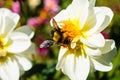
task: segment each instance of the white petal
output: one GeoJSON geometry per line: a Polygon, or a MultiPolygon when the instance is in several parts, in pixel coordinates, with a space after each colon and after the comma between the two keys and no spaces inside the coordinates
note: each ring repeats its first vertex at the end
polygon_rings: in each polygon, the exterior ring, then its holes
{"type": "Polygon", "coordinates": [[[4,35],[4,36],[8,35],[9,31],[10,29],[11,31],[11,29],[14,25],[16,23],[12,22],[14,21],[12,20],[8,17],[0,16],[0,34],[4,35]]]}
{"type": "Polygon", "coordinates": [[[90,70],[90,63],[88,57],[86,57],[82,56],[84,57],[80,56],[78,57],[76,57],[76,74],[74,75],[77,75],[75,80],[86,80],[90,70]]]}
{"type": "Polygon", "coordinates": [[[79,19],[80,21],[80,27],[82,28],[88,16],[88,9],[89,5],[88,0],[73,0],[71,4],[66,8],[68,9],[66,9],[69,14],[70,18],[75,19],[79,19]]]}
{"type": "MultiPolygon", "coordinates": [[[[95,69],[101,71],[110,71],[111,70],[113,66],[111,62],[114,58],[115,57],[117,52],[116,53],[116,48],[114,48],[114,49],[109,52],[110,53],[103,54],[99,56],[91,56],[91,59],[93,63],[95,69]]],[[[103,50],[103,52],[104,52],[104,51],[103,50]]]]}
{"type": "MultiPolygon", "coordinates": [[[[65,21],[65,20],[69,19],[69,15],[67,11],[65,10],[63,10],[59,12],[54,18],[57,22],[65,21]]],[[[50,21],[51,23],[52,26],[52,21],[50,21]]]]}
{"type": "Polygon", "coordinates": [[[108,26],[111,21],[113,17],[113,13],[111,9],[107,7],[95,7],[95,10],[99,10],[98,9],[104,13],[105,17],[104,21],[103,22],[99,28],[97,29],[96,33],[98,33],[102,31],[108,26]]]}
{"type": "Polygon", "coordinates": [[[25,25],[26,26],[23,26],[19,28],[18,28],[14,31],[21,32],[22,32],[26,34],[31,38],[34,36],[34,32],[32,30],[29,26],[25,25]]]}
{"type": "Polygon", "coordinates": [[[19,74],[20,76],[19,68],[15,60],[9,58],[7,62],[0,64],[0,76],[2,80],[19,80],[19,74]]]}
{"type": "Polygon", "coordinates": [[[12,32],[14,28],[15,28],[20,17],[18,17],[20,16],[16,14],[11,12],[10,10],[3,8],[1,8],[0,11],[0,34],[2,34],[6,36],[7,35],[12,32]]]}
{"type": "MultiPolygon", "coordinates": [[[[92,28],[94,27],[92,26],[95,26],[97,19],[96,21],[96,16],[92,5],[91,7],[90,5],[89,9],[88,16],[85,24],[82,30],[86,32],[90,30],[92,28]]],[[[92,3],[91,2],[91,4],[92,4],[92,3]]]]}
{"type": "Polygon", "coordinates": [[[92,60],[95,70],[104,71],[104,72],[109,71],[111,70],[113,66],[112,63],[106,64],[105,61],[101,60],[98,61],[94,59],[92,59],[92,60]]]}
{"type": "Polygon", "coordinates": [[[106,41],[105,39],[105,43],[104,47],[100,48],[100,49],[102,52],[104,54],[109,52],[115,48],[115,44],[114,40],[107,39],[106,41]]]}
{"type": "Polygon", "coordinates": [[[94,7],[95,5],[96,0],[88,0],[90,5],[90,6],[94,7]]]}
{"type": "MultiPolygon", "coordinates": [[[[60,24],[58,25],[63,25],[59,23],[61,22],[69,19],[75,19],[80,20],[80,27],[82,28],[87,18],[88,14],[88,9],[89,3],[88,5],[88,0],[79,0],[81,1],[77,0],[73,0],[71,4],[65,9],[67,10],[63,10],[54,17],[54,19],[60,24]]],[[[52,21],[50,21],[51,23],[52,26],[52,21]]]]}
{"type": "Polygon", "coordinates": [[[8,50],[7,48],[8,52],[14,53],[18,53],[22,52],[26,50],[30,47],[31,43],[30,39],[26,34],[18,32],[14,32],[10,35],[10,40],[11,38],[12,42],[8,48],[8,50]]]}
{"type": "MultiPolygon", "coordinates": [[[[61,22],[68,20],[70,18],[69,15],[66,10],[63,10],[59,12],[54,18],[54,19],[57,23],[58,27],[61,28],[64,24],[61,22]],[[64,17],[64,18],[63,19],[63,17],[64,17]]],[[[53,19],[52,20],[51,18],[50,23],[53,28],[53,19]]]]}
{"type": "Polygon", "coordinates": [[[79,36],[78,36],[74,38],[71,43],[71,47],[72,49],[76,47],[76,43],[79,39],[79,36]]]}
{"type": "Polygon", "coordinates": [[[68,53],[69,54],[65,54],[61,59],[62,60],[59,60],[56,67],[60,66],[59,67],[58,71],[60,69],[61,69],[63,73],[67,75],[71,80],[86,80],[87,76],[88,76],[90,67],[90,63],[88,57],[84,58],[86,57],[80,56],[75,56],[74,54],[68,53]]]}
{"type": "Polygon", "coordinates": [[[16,55],[17,61],[20,66],[19,65],[20,69],[21,69],[25,71],[29,70],[32,66],[31,62],[26,58],[22,56],[17,56],[16,55]]]}
{"type": "Polygon", "coordinates": [[[61,59],[67,51],[69,49],[62,47],[61,46],[59,53],[58,60],[62,60],[61,59]]]}
{"type": "Polygon", "coordinates": [[[28,49],[21,53],[22,54],[26,55],[24,54],[28,55],[26,54],[31,54],[38,53],[36,51],[36,47],[35,43],[32,43],[30,47],[28,49]]]}
{"type": "Polygon", "coordinates": [[[113,16],[113,13],[110,8],[104,7],[95,7],[94,10],[96,15],[96,19],[97,21],[95,26],[90,26],[94,28],[90,28],[90,30],[86,33],[89,35],[90,35],[94,33],[98,33],[104,30],[108,25],[111,21],[113,16]]]}
{"type": "Polygon", "coordinates": [[[99,47],[103,47],[105,43],[105,40],[102,34],[98,33],[100,34],[96,34],[86,37],[88,38],[81,37],[80,40],[85,44],[90,47],[96,48],[99,47]]]}
{"type": "Polygon", "coordinates": [[[11,19],[16,23],[17,23],[20,17],[18,14],[14,13],[8,9],[6,8],[1,8],[0,11],[0,15],[5,16],[7,16],[11,19]]]}
{"type": "Polygon", "coordinates": [[[90,56],[100,56],[102,54],[100,50],[97,48],[93,48],[86,46],[84,48],[86,54],[90,56]]]}
{"type": "Polygon", "coordinates": [[[71,48],[74,49],[76,47],[76,43],[75,42],[71,42],[71,48]]]}

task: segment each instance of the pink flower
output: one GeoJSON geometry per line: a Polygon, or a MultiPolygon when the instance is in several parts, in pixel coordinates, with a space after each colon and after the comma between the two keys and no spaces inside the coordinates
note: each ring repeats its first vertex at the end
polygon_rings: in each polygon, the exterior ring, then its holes
{"type": "Polygon", "coordinates": [[[0,0],[0,7],[2,7],[4,3],[3,0],[0,0]]]}
{"type": "Polygon", "coordinates": [[[45,56],[47,54],[48,50],[48,48],[38,48],[37,50],[40,55],[45,56]]]}
{"type": "Polygon", "coordinates": [[[20,14],[21,9],[20,11],[20,5],[18,1],[15,2],[13,2],[12,7],[12,11],[18,14],[20,14]]]}
{"type": "MultiPolygon", "coordinates": [[[[38,47],[37,52],[38,52],[38,54],[42,55],[42,56],[45,56],[48,53],[48,48],[40,48],[40,47],[38,47]]],[[[45,40],[42,36],[39,36],[37,40],[38,43],[37,44],[41,43],[40,44],[45,40]]],[[[38,45],[39,46],[39,45],[38,45]]]]}
{"type": "Polygon", "coordinates": [[[108,39],[109,37],[108,33],[104,31],[101,32],[101,34],[105,37],[103,38],[108,39]]]}
{"type": "Polygon", "coordinates": [[[49,10],[55,12],[57,12],[59,8],[58,4],[58,0],[44,0],[44,7],[49,10]]]}
{"type": "Polygon", "coordinates": [[[37,27],[43,23],[44,21],[45,20],[41,17],[33,17],[35,18],[30,18],[27,23],[30,27],[37,27]]]}

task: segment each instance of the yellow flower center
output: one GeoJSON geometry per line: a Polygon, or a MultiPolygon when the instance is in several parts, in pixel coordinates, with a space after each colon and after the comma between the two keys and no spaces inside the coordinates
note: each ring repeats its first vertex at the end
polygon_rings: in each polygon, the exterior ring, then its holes
{"type": "Polygon", "coordinates": [[[70,41],[72,41],[76,36],[80,35],[80,29],[79,24],[80,26],[79,20],[74,19],[74,20],[69,19],[69,20],[63,22],[64,24],[61,29],[61,32],[65,33],[63,35],[63,36],[67,36],[70,41]]]}
{"type": "Polygon", "coordinates": [[[84,35],[86,31],[84,28],[84,30],[80,28],[80,21],[75,19],[71,20],[71,19],[68,20],[63,22],[64,25],[60,28],[60,32],[64,33],[62,35],[66,37],[67,37],[68,40],[70,40],[70,43],[66,45],[66,44],[61,45],[65,47],[68,46],[66,47],[70,50],[68,50],[68,54],[71,53],[75,53],[73,54],[77,56],[82,55],[86,57],[85,50],[84,51],[85,46],[80,40],[80,38],[81,36],[86,37],[84,35]],[[73,49],[71,46],[72,43],[76,43],[76,45],[73,49]]]}
{"type": "Polygon", "coordinates": [[[87,56],[85,52],[85,49],[83,49],[87,46],[85,45],[79,41],[75,43],[78,44],[76,46],[73,50],[73,48],[69,48],[67,52],[66,51],[66,55],[70,54],[74,54],[76,57],[81,56],[87,57],[85,56],[87,56]]]}
{"type": "Polygon", "coordinates": [[[71,52],[75,54],[73,55],[79,56],[80,55],[84,55],[82,56],[86,57],[85,50],[84,51],[85,45],[84,44],[79,41],[75,44],[79,44],[77,45],[76,46],[74,49],[70,49],[71,52]]]}
{"type": "Polygon", "coordinates": [[[1,35],[0,38],[0,58],[6,56],[7,52],[6,54],[6,46],[4,44],[4,39],[1,35]]]}

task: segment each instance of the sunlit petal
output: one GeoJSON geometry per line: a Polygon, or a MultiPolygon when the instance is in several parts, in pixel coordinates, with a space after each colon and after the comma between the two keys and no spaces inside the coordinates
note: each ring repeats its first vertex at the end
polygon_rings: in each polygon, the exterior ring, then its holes
{"type": "Polygon", "coordinates": [[[87,33],[89,35],[94,33],[98,33],[105,29],[111,21],[112,17],[113,17],[113,13],[110,8],[104,7],[95,7],[94,10],[96,15],[96,19],[97,21],[95,25],[96,26],[92,26],[94,27],[90,29],[87,33]]]}
{"type": "Polygon", "coordinates": [[[31,43],[30,39],[26,34],[18,32],[14,32],[9,36],[11,36],[10,39],[12,40],[11,44],[8,48],[7,50],[12,53],[19,53],[24,51],[30,47],[31,43]]]}
{"type": "Polygon", "coordinates": [[[17,60],[17,64],[18,63],[20,68],[26,71],[27,70],[29,70],[32,66],[31,62],[26,58],[22,56],[16,56],[17,60]]]}
{"type": "Polygon", "coordinates": [[[92,56],[99,56],[103,53],[100,52],[102,51],[97,48],[93,48],[86,46],[84,47],[86,48],[84,48],[87,55],[92,56]]]}
{"type": "Polygon", "coordinates": [[[107,39],[106,41],[105,39],[105,43],[104,47],[100,48],[100,49],[102,52],[102,54],[108,53],[109,52],[115,48],[115,44],[114,40],[111,40],[107,39]]]}
{"type": "Polygon", "coordinates": [[[19,18],[20,18],[18,14],[12,12],[6,8],[2,8],[0,9],[0,13],[2,16],[7,17],[9,17],[11,19],[16,23],[18,23],[19,18]],[[3,15],[3,14],[4,14],[5,15],[3,15]]]}
{"type": "Polygon", "coordinates": [[[102,34],[98,33],[100,34],[95,34],[90,36],[86,38],[85,36],[85,38],[83,37],[80,38],[82,42],[88,46],[95,48],[99,47],[103,47],[105,43],[104,36],[103,38],[102,34]]]}
{"type": "MultiPolygon", "coordinates": [[[[103,12],[103,13],[105,16],[105,18],[103,22],[100,26],[95,33],[98,33],[104,30],[110,23],[113,17],[113,13],[111,9],[107,7],[95,7],[95,11],[97,12],[97,11],[101,12],[99,11],[103,12]]],[[[99,22],[99,21],[98,20],[98,22],[99,22]]]]}
{"type": "Polygon", "coordinates": [[[92,58],[92,61],[95,69],[101,71],[110,71],[111,70],[113,66],[112,63],[108,63],[101,59],[100,58],[96,60],[92,58]]]}
{"type": "MultiPolygon", "coordinates": [[[[99,56],[91,56],[91,59],[95,69],[101,71],[110,71],[111,70],[113,66],[111,62],[114,58],[115,57],[117,52],[116,53],[116,48],[113,49],[109,52],[105,54],[103,54],[99,56]]],[[[100,51],[103,52],[105,51],[100,51]]]]}
{"type": "Polygon", "coordinates": [[[25,55],[29,54],[32,54],[37,53],[36,50],[36,44],[34,43],[32,43],[30,47],[26,50],[23,52],[20,53],[25,55]]]}
{"type": "MultiPolygon", "coordinates": [[[[63,25],[62,23],[61,25],[61,21],[65,21],[69,18],[70,18],[69,14],[66,10],[62,10],[61,12],[57,14],[54,18],[57,23],[59,26],[60,28],[62,24],[63,25]],[[63,17],[64,15],[64,19],[63,17]]],[[[51,19],[50,22],[51,26],[53,26],[53,21],[52,20],[54,19],[51,19]]]]}
{"type": "Polygon", "coordinates": [[[22,32],[26,34],[31,38],[34,36],[34,32],[32,30],[29,26],[25,25],[26,26],[21,26],[21,27],[16,29],[15,31],[20,32],[22,32]]]}
{"type": "Polygon", "coordinates": [[[67,51],[69,49],[62,47],[61,46],[59,53],[58,60],[60,60],[64,55],[67,51]]]}
{"type": "Polygon", "coordinates": [[[19,15],[16,14],[11,12],[10,10],[3,8],[1,8],[0,11],[0,34],[7,35],[11,33],[16,26],[19,19],[19,15]],[[4,15],[3,16],[3,14],[4,14],[4,15]]]}
{"type": "Polygon", "coordinates": [[[82,28],[88,16],[88,9],[89,5],[88,0],[73,0],[73,2],[66,8],[68,9],[66,9],[69,14],[70,18],[75,19],[73,18],[78,19],[80,20],[80,27],[82,28]],[[79,8],[80,9],[77,8],[78,6],[79,8]]]}
{"type": "Polygon", "coordinates": [[[69,55],[64,55],[64,56],[61,62],[62,62],[61,69],[65,75],[66,74],[71,80],[86,80],[87,76],[88,76],[90,67],[90,63],[88,57],[86,57],[86,58],[81,56],[77,57],[73,54],[67,54],[69,55]]]}
{"type": "Polygon", "coordinates": [[[88,31],[94,26],[95,26],[97,19],[96,21],[96,16],[94,11],[93,8],[89,7],[89,12],[88,17],[84,26],[82,30],[86,32],[87,32],[86,35],[89,35],[87,34],[88,32],[86,31],[88,31]]]}
{"type": "Polygon", "coordinates": [[[94,7],[95,5],[96,0],[88,0],[91,7],[94,7]]]}
{"type": "Polygon", "coordinates": [[[19,74],[20,76],[19,68],[16,61],[10,58],[9,57],[8,61],[2,64],[0,64],[0,76],[2,79],[3,80],[19,80],[19,74]]]}
{"type": "Polygon", "coordinates": [[[71,43],[71,48],[75,48],[76,47],[76,43],[79,39],[79,36],[78,36],[74,38],[71,43]]]}

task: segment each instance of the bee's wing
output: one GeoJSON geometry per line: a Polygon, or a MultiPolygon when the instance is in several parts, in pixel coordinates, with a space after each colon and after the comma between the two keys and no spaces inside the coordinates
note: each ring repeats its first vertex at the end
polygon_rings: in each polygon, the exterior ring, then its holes
{"type": "Polygon", "coordinates": [[[40,46],[40,48],[46,48],[52,46],[55,42],[52,40],[45,40],[40,46]]]}
{"type": "Polygon", "coordinates": [[[53,17],[52,24],[53,22],[53,26],[55,30],[59,30],[59,27],[57,23],[53,17]]]}

